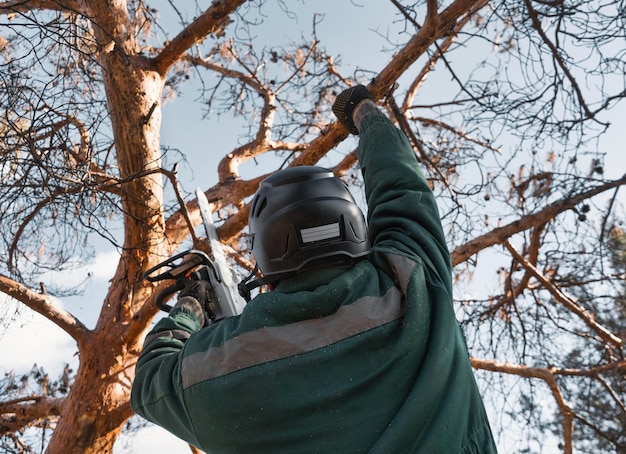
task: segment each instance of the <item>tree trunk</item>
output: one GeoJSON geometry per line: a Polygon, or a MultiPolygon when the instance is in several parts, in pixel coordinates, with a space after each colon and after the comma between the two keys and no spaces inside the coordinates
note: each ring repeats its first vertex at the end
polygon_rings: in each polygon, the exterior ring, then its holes
{"type": "Polygon", "coordinates": [[[126,363],[111,365],[114,370],[126,369],[127,375],[118,372],[114,375],[107,375],[103,370],[107,365],[92,363],[98,357],[103,358],[102,353],[97,351],[99,343],[95,342],[90,348],[81,349],[81,355],[87,357],[87,361],[81,360],[76,379],[66,400],[62,414],[47,449],[46,453],[57,454],[75,453],[80,454],[103,454],[112,453],[114,444],[126,421],[132,414],[128,401],[133,368],[126,357],[126,363]]]}
{"type": "Polygon", "coordinates": [[[80,362],[75,381],[47,450],[51,454],[81,453],[94,454],[111,453],[116,438],[132,413],[129,403],[130,386],[134,377],[134,366],[139,351],[141,335],[148,325],[145,319],[138,320],[136,313],[153,291],[141,275],[169,250],[164,240],[163,195],[162,175],[157,172],[161,165],[160,154],[161,101],[164,79],[154,68],[150,60],[137,54],[132,30],[124,28],[125,11],[107,2],[94,2],[92,13],[102,28],[95,27],[95,35],[105,50],[100,56],[116,149],[116,155],[119,172],[124,231],[122,254],[95,328],[79,340],[80,362]],[[117,29],[105,30],[107,24],[118,24],[117,29]]]}
{"type": "Polygon", "coordinates": [[[102,454],[111,453],[116,439],[132,412],[129,403],[130,386],[134,377],[134,365],[137,359],[139,336],[127,346],[130,323],[112,320],[111,326],[98,326],[79,341],[80,361],[75,381],[65,402],[62,413],[47,449],[47,453],[54,454],[78,453],[85,454],[102,454]]]}

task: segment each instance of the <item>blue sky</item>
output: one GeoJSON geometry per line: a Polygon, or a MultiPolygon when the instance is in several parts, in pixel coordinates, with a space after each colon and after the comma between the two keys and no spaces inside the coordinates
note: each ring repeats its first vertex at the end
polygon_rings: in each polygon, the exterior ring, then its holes
{"type": "MultiPolygon", "coordinates": [[[[380,52],[386,45],[383,36],[394,17],[388,3],[377,0],[362,0],[357,3],[363,7],[355,8],[348,3],[331,0],[318,0],[314,2],[293,2],[293,8],[299,10],[300,20],[290,19],[277,9],[270,14],[261,33],[266,42],[298,40],[299,36],[310,36],[312,27],[311,13],[330,11],[316,28],[321,44],[331,50],[337,49],[347,67],[365,62],[381,69],[390,57],[380,52]]],[[[192,193],[196,186],[207,188],[217,183],[216,165],[219,159],[236,145],[241,131],[233,120],[225,115],[202,120],[202,109],[191,102],[197,94],[197,87],[191,84],[183,88],[179,96],[167,102],[163,108],[162,145],[178,149],[187,158],[188,166],[181,166],[180,174],[185,190],[192,193]]],[[[76,348],[60,331],[38,315],[23,310],[19,322],[12,325],[0,338],[0,370],[29,370],[35,362],[51,371],[60,370],[63,362],[74,355],[76,348]],[[23,346],[18,352],[15,345],[23,346]]],[[[99,307],[117,262],[117,254],[112,248],[103,247],[96,256],[93,264],[71,275],[59,275],[54,278],[66,280],[76,278],[78,283],[88,271],[92,273],[84,296],[65,300],[61,303],[91,326],[95,321],[99,307]]],[[[607,153],[606,177],[619,178],[626,172],[626,128],[620,127],[621,119],[626,118],[626,104],[610,113],[614,125],[601,140],[599,148],[607,153]]],[[[187,452],[187,445],[159,428],[151,427],[130,438],[122,435],[117,445],[115,453],[120,453],[129,447],[136,453],[152,453],[187,452]]],[[[11,311],[11,302],[3,305],[5,311],[11,311]]],[[[626,194],[621,194],[620,199],[626,204],[626,194]]]]}

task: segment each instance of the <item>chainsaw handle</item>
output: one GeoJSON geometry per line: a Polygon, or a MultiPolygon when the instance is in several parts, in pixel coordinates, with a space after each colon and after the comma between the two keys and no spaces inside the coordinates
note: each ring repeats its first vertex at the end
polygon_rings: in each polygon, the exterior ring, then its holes
{"type": "Polygon", "coordinates": [[[144,273],[144,278],[151,282],[156,282],[168,279],[177,280],[184,276],[190,271],[200,265],[213,264],[207,254],[199,250],[191,249],[180,253],[157,265],[151,268],[144,273]]]}
{"type": "MultiPolygon", "coordinates": [[[[144,273],[144,278],[151,282],[155,283],[164,280],[175,280],[174,284],[166,288],[161,292],[157,296],[155,300],[157,307],[165,312],[169,313],[173,307],[164,302],[168,299],[175,293],[183,289],[189,282],[193,275],[197,274],[191,270],[203,265],[212,265],[210,258],[202,251],[191,249],[180,253],[162,262],[151,268],[144,273]]],[[[201,279],[199,274],[194,278],[201,279]]]]}

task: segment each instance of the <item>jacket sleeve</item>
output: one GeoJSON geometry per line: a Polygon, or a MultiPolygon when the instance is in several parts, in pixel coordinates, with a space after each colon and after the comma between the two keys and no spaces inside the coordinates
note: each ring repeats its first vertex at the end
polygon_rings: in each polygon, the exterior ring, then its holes
{"type": "Polygon", "coordinates": [[[374,250],[390,252],[421,260],[429,270],[437,275],[450,295],[452,295],[451,268],[450,256],[446,243],[435,198],[424,176],[419,168],[416,157],[405,135],[381,112],[366,119],[361,128],[359,146],[357,152],[363,175],[368,206],[368,219],[370,239],[374,250]]]}
{"type": "Polygon", "coordinates": [[[198,446],[198,442],[183,399],[181,374],[180,370],[185,342],[193,333],[201,328],[201,322],[193,312],[184,308],[174,308],[169,316],[160,320],[146,338],[142,352],[139,357],[136,367],[136,373],[131,392],[131,406],[137,414],[171,432],[178,437],[192,444],[198,446]]]}

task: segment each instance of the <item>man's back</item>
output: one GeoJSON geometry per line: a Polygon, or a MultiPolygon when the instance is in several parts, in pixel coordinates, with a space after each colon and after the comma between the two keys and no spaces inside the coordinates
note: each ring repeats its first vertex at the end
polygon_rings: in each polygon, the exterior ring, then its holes
{"type": "MultiPolygon", "coordinates": [[[[468,436],[463,430],[484,430],[484,415],[472,408],[479,401],[470,370],[466,370],[467,354],[458,333],[448,333],[445,339],[434,339],[428,326],[439,323],[447,331],[446,314],[433,316],[428,304],[417,306],[413,300],[405,306],[403,295],[390,278],[366,260],[315,289],[315,279],[289,281],[274,291],[254,300],[241,317],[216,326],[212,334],[194,336],[187,342],[182,363],[182,383],[184,399],[200,445],[211,447],[211,452],[338,452],[455,452],[468,436]]],[[[433,296],[419,276],[411,285],[423,289],[418,296],[425,302],[433,296]]],[[[414,274],[420,275],[419,265],[415,265],[414,274]]],[[[411,265],[398,256],[399,263],[411,265]]]]}
{"type": "Polygon", "coordinates": [[[136,411],[206,451],[220,453],[236,452],[439,453],[493,453],[495,447],[482,401],[476,387],[464,340],[453,311],[450,257],[445,242],[436,203],[406,138],[381,114],[374,114],[363,122],[358,157],[362,166],[369,211],[368,216],[371,253],[350,269],[334,268],[306,272],[282,281],[274,291],[254,297],[242,314],[199,331],[192,315],[181,310],[159,323],[138,363],[132,403],[136,411]],[[196,332],[185,341],[176,338],[175,332],[196,332]]]}

